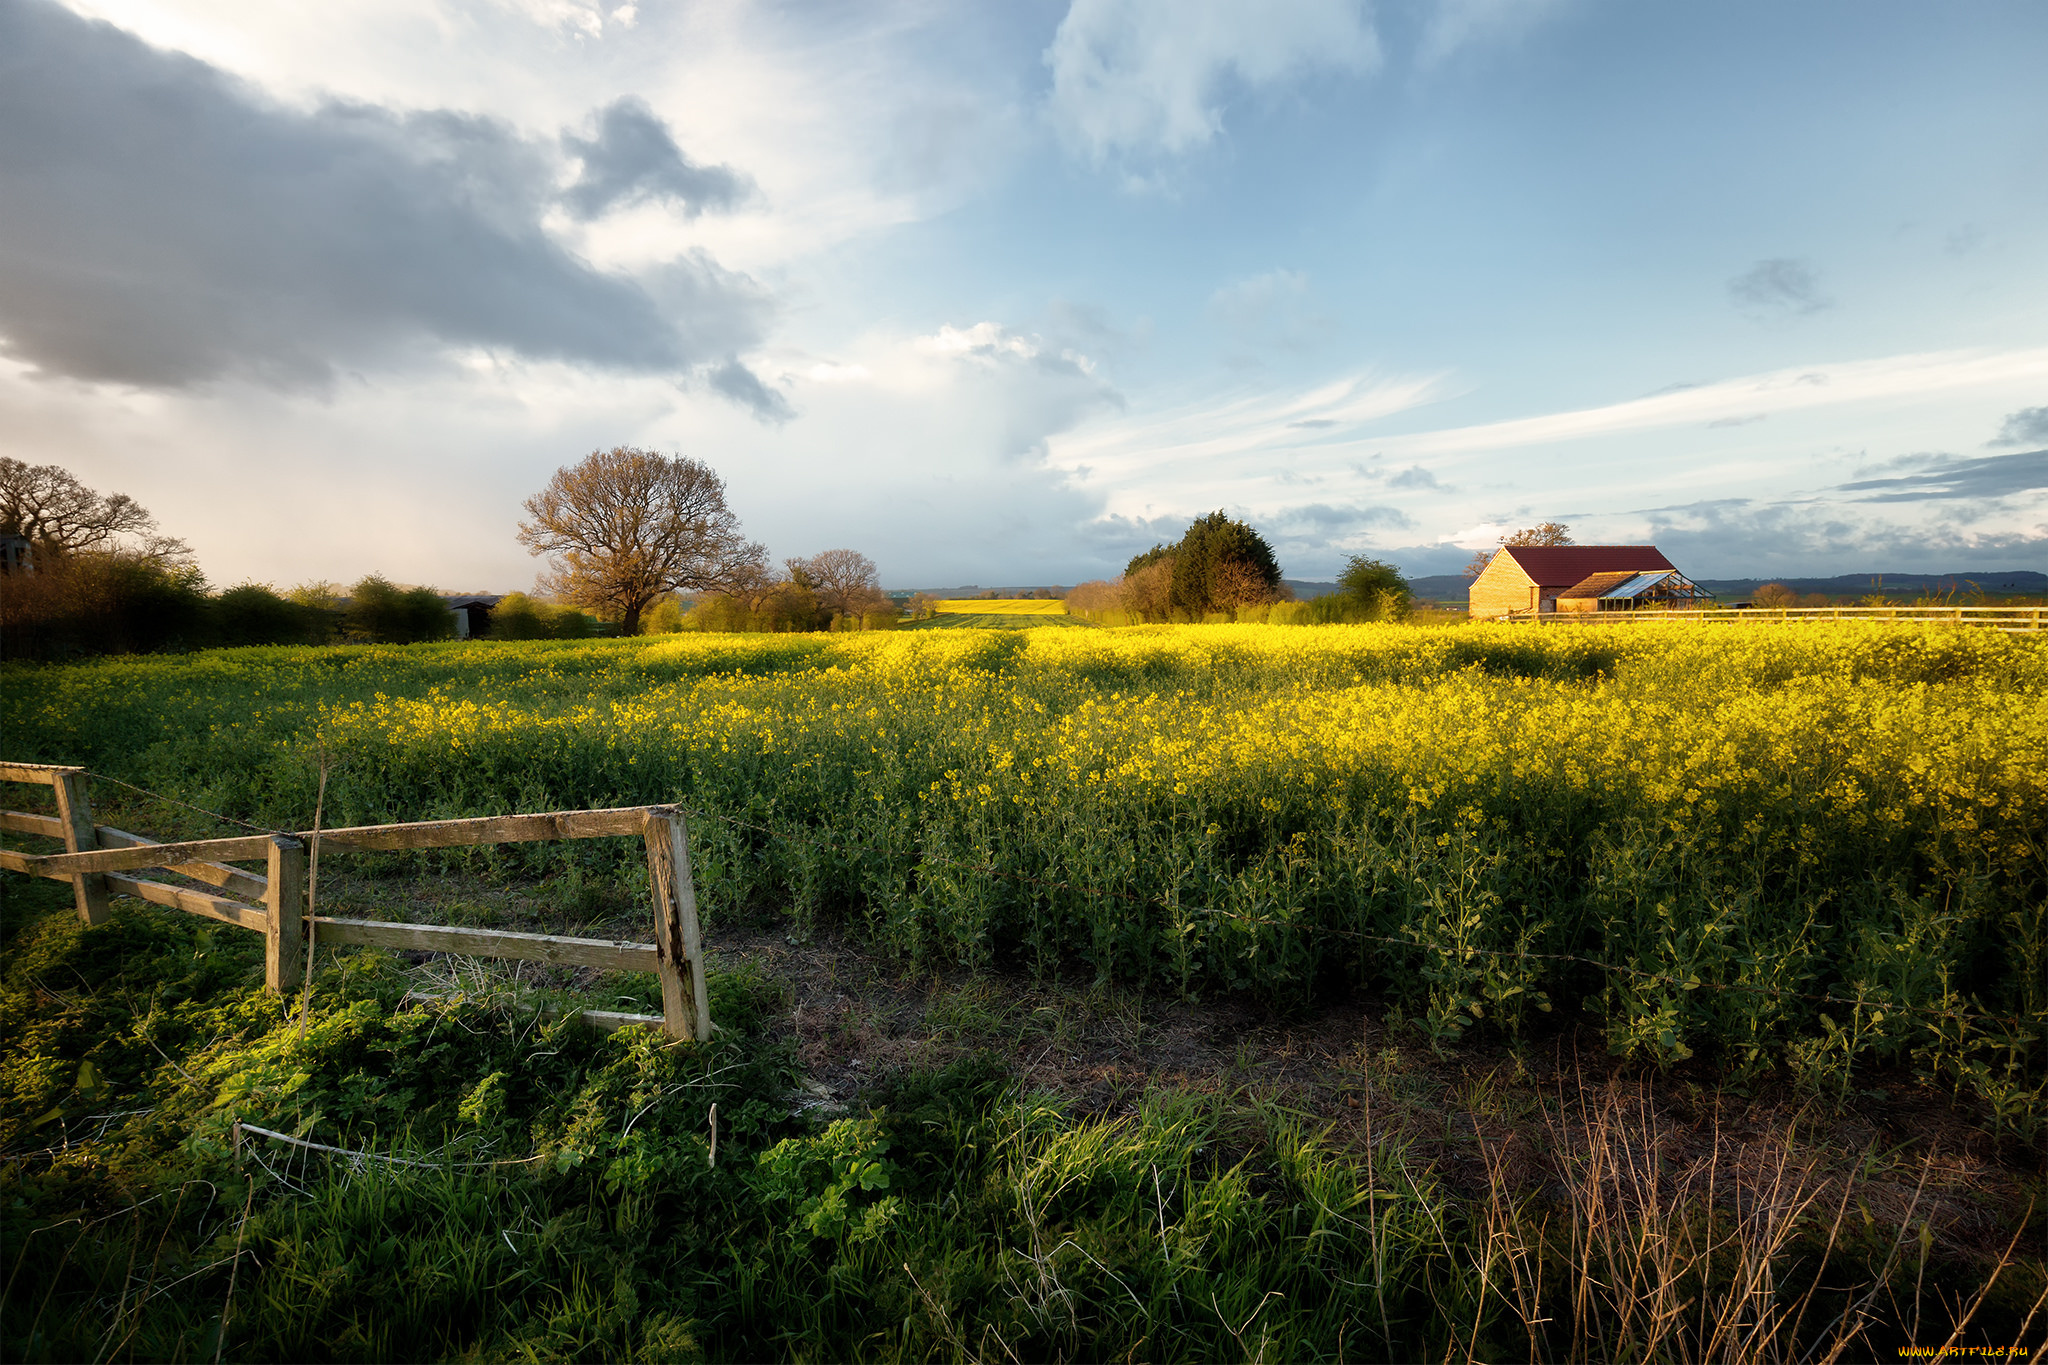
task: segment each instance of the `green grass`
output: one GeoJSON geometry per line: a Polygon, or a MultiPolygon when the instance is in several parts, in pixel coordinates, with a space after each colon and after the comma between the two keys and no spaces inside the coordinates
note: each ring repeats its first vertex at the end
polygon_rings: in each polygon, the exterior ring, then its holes
{"type": "Polygon", "coordinates": [[[0,874],[6,894],[0,997],[0,1222],[6,1256],[0,1349],[7,1360],[616,1360],[1246,1359],[1707,1358],[1717,1332],[1742,1359],[1787,1359],[1846,1335],[1854,1357],[1945,1336],[1955,1314],[1973,1308],[1966,1343],[2012,1342],[2042,1279],[2037,1261],[2004,1266],[2003,1289],[1971,1307],[1983,1269],[1932,1260],[1905,1228],[1851,1243],[1784,1173],[1722,1171],[1745,1216],[1623,1173],[1637,1133],[1602,1119],[1585,1155],[1560,1154],[1563,1194],[1542,1205],[1495,1190],[1461,1198],[1396,1141],[1342,1144],[1260,1097],[1135,1086],[1101,1115],[1023,1089],[989,1056],[882,1078],[844,1115],[805,1108],[777,1028],[779,988],[756,976],[714,978],[715,1045],[669,1044],[643,1029],[604,1036],[468,1000],[408,1001],[405,974],[389,957],[361,952],[321,972],[306,1020],[261,993],[256,939],[151,908],[123,908],[102,928],[80,928],[61,886],[0,874]],[[351,1159],[234,1135],[238,1119],[364,1154],[351,1159]],[[1674,1289],[1691,1305],[1665,1320],[1652,1311],[1674,1289]]]}
{"type": "Polygon", "coordinates": [[[920,620],[904,621],[897,626],[896,630],[943,630],[978,629],[1015,630],[1070,627],[1093,628],[1085,620],[1067,615],[1035,612],[981,613],[951,610],[920,620]]]}

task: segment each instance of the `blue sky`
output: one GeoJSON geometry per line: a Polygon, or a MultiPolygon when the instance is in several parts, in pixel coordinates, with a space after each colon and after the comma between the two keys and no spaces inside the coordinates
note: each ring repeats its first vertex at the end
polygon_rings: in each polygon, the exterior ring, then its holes
{"type": "Polygon", "coordinates": [[[558,465],[616,443],[687,452],[717,467],[746,526],[778,557],[849,545],[876,558],[891,585],[1064,582],[1114,574],[1127,556],[1221,506],[1264,530],[1292,577],[1326,577],[1352,552],[1443,573],[1514,525],[1565,519],[1584,541],[1654,540],[1701,577],[2048,567],[2048,9],[2034,3],[1633,5],[1582,0],[1470,0],[801,5],[369,0],[345,7],[249,7],[196,0],[0,0],[0,368],[0,446],[143,500],[222,583],[386,575],[455,589],[524,587],[535,567],[512,539],[520,503],[558,465]]]}

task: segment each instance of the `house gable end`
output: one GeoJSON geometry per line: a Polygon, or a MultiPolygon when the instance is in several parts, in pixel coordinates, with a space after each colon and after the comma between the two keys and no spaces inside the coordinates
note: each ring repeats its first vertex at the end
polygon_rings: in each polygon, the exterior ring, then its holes
{"type": "Polygon", "coordinates": [[[1527,611],[1536,603],[1531,590],[1538,586],[1523,567],[1504,550],[1496,552],[1468,590],[1468,615],[1475,619],[1498,617],[1514,611],[1527,611]]]}

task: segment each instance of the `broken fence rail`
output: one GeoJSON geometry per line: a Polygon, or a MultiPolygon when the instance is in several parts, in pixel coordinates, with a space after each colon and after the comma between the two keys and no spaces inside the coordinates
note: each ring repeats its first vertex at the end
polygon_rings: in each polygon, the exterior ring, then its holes
{"type": "Polygon", "coordinates": [[[63,840],[65,853],[38,855],[0,849],[0,867],[72,883],[79,915],[89,925],[106,920],[111,895],[127,895],[264,934],[267,988],[285,994],[301,986],[310,943],[354,944],[654,973],[662,984],[663,1012],[659,1017],[583,1010],[585,1021],[606,1030],[640,1022],[661,1024],[676,1038],[709,1038],[711,1026],[685,814],[674,806],[646,806],[391,824],[165,843],[92,822],[84,768],[0,763],[0,780],[51,786],[56,796],[57,816],[0,810],[0,830],[63,840]],[[323,854],[636,836],[646,843],[656,941],[641,943],[308,915],[306,896],[307,849],[316,839],[323,854]],[[225,895],[127,874],[158,867],[218,889],[225,895]],[[233,867],[232,861],[260,859],[267,864],[263,875],[233,867]]]}

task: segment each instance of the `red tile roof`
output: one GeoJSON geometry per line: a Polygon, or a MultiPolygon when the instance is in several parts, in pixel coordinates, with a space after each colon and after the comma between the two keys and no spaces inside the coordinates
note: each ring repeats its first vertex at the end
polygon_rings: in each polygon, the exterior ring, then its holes
{"type": "Polygon", "coordinates": [[[1676,568],[1654,546],[1646,545],[1506,546],[1505,551],[1532,581],[1544,588],[1567,588],[1580,583],[1595,573],[1676,568]]]}

